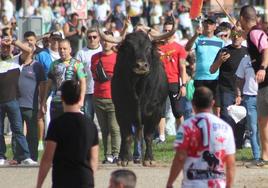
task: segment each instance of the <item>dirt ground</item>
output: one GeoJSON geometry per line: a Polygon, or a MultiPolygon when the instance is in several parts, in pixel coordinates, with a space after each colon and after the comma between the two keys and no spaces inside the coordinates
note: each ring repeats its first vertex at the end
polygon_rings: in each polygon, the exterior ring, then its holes
{"type": "MultiPolygon", "coordinates": [[[[12,167],[2,167],[0,170],[0,188],[34,188],[36,181],[37,177],[38,169],[37,167],[18,167],[20,168],[12,167]]],[[[167,179],[169,172],[169,166],[155,167],[150,167],[152,168],[138,166],[128,167],[132,170],[137,174],[138,179],[137,188],[164,188],[166,184],[167,179]]],[[[241,188],[268,188],[268,169],[248,169],[244,167],[237,166],[236,170],[235,185],[234,187],[241,188]]],[[[95,180],[96,184],[96,188],[108,188],[110,173],[114,170],[119,168],[117,166],[113,166],[101,165],[96,175],[95,180]]],[[[47,188],[51,187],[51,171],[45,181],[43,188],[47,188]]],[[[173,187],[180,187],[182,175],[177,179],[173,187]]]]}

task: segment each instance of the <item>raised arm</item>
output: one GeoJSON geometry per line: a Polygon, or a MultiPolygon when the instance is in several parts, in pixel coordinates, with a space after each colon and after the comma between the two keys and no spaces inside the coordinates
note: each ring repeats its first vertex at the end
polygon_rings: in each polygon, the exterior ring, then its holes
{"type": "Polygon", "coordinates": [[[196,29],[196,31],[192,38],[188,41],[185,47],[186,50],[189,51],[191,50],[195,41],[200,34],[202,34],[203,30],[202,32],[202,27],[198,26],[196,29]]]}

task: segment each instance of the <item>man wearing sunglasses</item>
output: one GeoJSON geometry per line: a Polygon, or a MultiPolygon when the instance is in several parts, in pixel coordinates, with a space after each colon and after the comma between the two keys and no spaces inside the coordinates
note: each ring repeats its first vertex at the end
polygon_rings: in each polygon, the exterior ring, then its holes
{"type": "Polygon", "coordinates": [[[82,49],[78,52],[76,56],[77,60],[78,60],[84,64],[85,70],[87,73],[86,92],[85,98],[84,101],[84,112],[93,122],[94,116],[93,95],[94,91],[94,81],[92,76],[91,67],[91,57],[95,54],[102,51],[102,47],[100,44],[100,38],[96,28],[89,28],[87,32],[87,46],[82,49]]]}
{"type": "Polygon", "coordinates": [[[256,75],[256,80],[258,83],[257,106],[257,110],[258,122],[260,133],[260,137],[262,152],[261,156],[263,161],[258,166],[265,167],[263,168],[268,168],[268,96],[268,73],[267,69],[268,65],[268,39],[267,35],[257,23],[257,15],[256,11],[253,6],[248,5],[241,8],[239,21],[240,21],[242,27],[247,35],[248,50],[252,61],[252,65],[256,75]]]}
{"type": "Polygon", "coordinates": [[[218,85],[219,89],[220,109],[220,117],[228,123],[233,128],[235,136],[236,147],[240,149],[242,148],[243,142],[244,126],[237,126],[233,119],[228,115],[228,111],[227,109],[229,106],[240,102],[235,102],[240,99],[240,95],[236,100],[236,89],[235,80],[236,78],[235,73],[238,67],[240,62],[247,54],[247,48],[241,45],[244,40],[242,36],[242,29],[233,27],[231,31],[231,36],[232,44],[229,45],[221,49],[218,53],[213,64],[211,65],[210,69],[210,73],[212,74],[219,70],[218,85]]]}

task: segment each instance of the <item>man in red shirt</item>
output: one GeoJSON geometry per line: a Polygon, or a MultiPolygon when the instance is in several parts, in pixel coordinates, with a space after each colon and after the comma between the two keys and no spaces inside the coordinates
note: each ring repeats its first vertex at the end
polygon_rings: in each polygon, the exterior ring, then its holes
{"type": "MultiPolygon", "coordinates": [[[[180,107],[179,101],[181,97],[186,95],[186,65],[185,60],[187,56],[187,52],[185,50],[182,46],[175,42],[175,35],[167,39],[165,44],[159,47],[161,56],[160,58],[163,63],[168,80],[169,86],[169,97],[171,104],[173,114],[176,119],[176,124],[179,125],[180,123],[180,119],[182,115],[182,110],[178,108],[180,107]]],[[[164,135],[165,129],[165,113],[163,113],[163,117],[160,122],[159,129],[159,141],[161,142],[165,141],[165,133],[164,135]]],[[[173,20],[167,20],[164,24],[163,31],[168,32],[172,30],[173,24],[173,20]]]]}
{"type": "MultiPolygon", "coordinates": [[[[94,89],[93,100],[96,111],[97,118],[101,129],[104,149],[104,155],[105,159],[104,159],[103,163],[116,163],[118,158],[121,140],[119,126],[116,120],[115,114],[115,110],[111,95],[111,79],[113,75],[113,72],[116,61],[117,54],[113,51],[114,44],[103,40],[101,42],[103,51],[96,54],[92,56],[91,63],[91,69],[94,81],[95,81],[94,85],[94,89]],[[103,80],[99,80],[96,73],[97,71],[97,66],[101,61],[103,68],[109,79],[105,81],[103,80]]],[[[108,31],[103,32],[107,35],[113,35],[113,33],[108,31]]]]}

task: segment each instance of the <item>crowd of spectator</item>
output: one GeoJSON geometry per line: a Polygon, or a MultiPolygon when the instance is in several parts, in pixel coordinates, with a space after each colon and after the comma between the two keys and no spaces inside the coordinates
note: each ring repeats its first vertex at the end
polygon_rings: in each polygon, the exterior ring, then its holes
{"type": "MultiPolygon", "coordinates": [[[[10,0],[5,0],[0,24],[1,48],[1,61],[11,61],[20,73],[18,87],[10,88],[13,95],[6,96],[9,90],[3,90],[0,96],[0,107],[3,108],[9,101],[16,102],[17,119],[7,111],[1,111],[1,118],[7,115],[9,119],[14,141],[12,145],[15,161],[33,164],[38,158],[38,140],[42,145],[43,135],[38,139],[37,124],[41,130],[50,123],[49,108],[52,119],[63,113],[60,96],[60,87],[63,81],[76,78],[80,83],[81,89],[81,99],[80,104],[85,114],[92,121],[96,112],[103,138],[105,163],[114,163],[118,157],[120,138],[118,125],[115,119],[115,112],[110,93],[110,81],[103,83],[96,81],[96,70],[100,60],[110,77],[113,75],[113,68],[116,58],[116,54],[113,43],[102,41],[95,26],[100,24],[105,34],[114,37],[124,36],[124,33],[129,33],[141,25],[149,26],[155,33],[168,32],[167,22],[173,14],[177,31],[168,43],[159,47],[160,54],[167,72],[171,69],[168,63],[175,63],[177,72],[176,81],[169,78],[170,91],[175,84],[175,93],[180,93],[180,96],[175,96],[170,92],[170,99],[177,126],[184,120],[190,117],[192,113],[191,100],[194,89],[203,86],[210,88],[213,92],[216,103],[214,107],[214,113],[230,124],[234,130],[237,149],[242,149],[244,142],[245,132],[251,142],[254,160],[259,161],[261,157],[258,141],[258,130],[256,114],[256,101],[251,98],[257,95],[256,83],[249,79],[246,72],[240,62],[251,64],[249,59],[245,59],[248,54],[242,30],[239,26],[235,27],[225,19],[211,15],[200,18],[195,27],[189,16],[189,4],[176,1],[143,0],[133,0],[121,1],[112,0],[108,2],[104,0],[88,1],[87,5],[88,13],[88,18],[84,20],[79,19],[79,14],[71,12],[71,1],[29,1],[29,5],[25,11],[22,6],[17,12],[10,0]],[[41,16],[43,21],[43,35],[37,36],[33,31],[27,31],[24,35],[23,42],[18,41],[18,27],[17,22],[20,16],[41,16]],[[228,107],[233,104],[241,104],[241,94],[248,112],[247,123],[239,122],[248,126],[238,126],[228,114],[228,107]],[[247,80],[241,93],[237,93],[238,88],[234,82],[237,77],[247,80]],[[27,144],[22,134],[23,120],[27,126],[27,144]],[[49,92],[47,85],[51,86],[53,93],[49,92]],[[168,54],[173,49],[177,51],[172,55],[168,54]],[[16,92],[20,93],[19,98],[16,97],[16,92]],[[173,57],[176,52],[177,57],[173,59],[173,57]],[[30,156],[34,161],[29,161],[30,156]]],[[[0,164],[4,164],[5,147],[3,131],[4,123],[0,123],[0,164]]],[[[165,134],[163,129],[165,122],[164,118],[160,124],[159,138],[157,143],[165,142],[165,134]]],[[[0,83],[2,88],[9,87],[1,79],[0,83]]],[[[15,87],[17,80],[13,80],[15,87]]]]}

